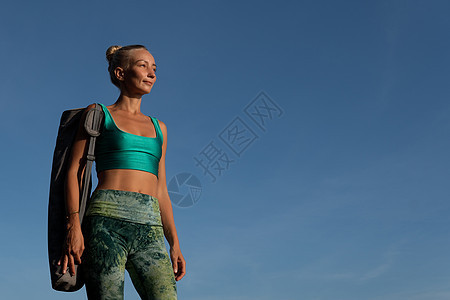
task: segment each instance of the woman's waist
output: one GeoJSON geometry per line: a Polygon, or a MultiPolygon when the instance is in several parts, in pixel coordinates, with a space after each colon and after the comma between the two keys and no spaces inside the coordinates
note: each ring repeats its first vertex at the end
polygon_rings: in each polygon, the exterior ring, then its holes
{"type": "Polygon", "coordinates": [[[96,189],[93,193],[90,199],[85,216],[92,216],[97,215],[121,219],[127,221],[145,224],[156,225],[162,225],[159,205],[159,201],[156,197],[146,194],[132,191],[111,189],[96,189]]]}
{"type": "Polygon", "coordinates": [[[143,171],[126,169],[112,169],[102,171],[97,174],[98,180],[98,184],[96,190],[118,190],[134,192],[150,195],[156,195],[158,179],[153,173],[143,171]]]}

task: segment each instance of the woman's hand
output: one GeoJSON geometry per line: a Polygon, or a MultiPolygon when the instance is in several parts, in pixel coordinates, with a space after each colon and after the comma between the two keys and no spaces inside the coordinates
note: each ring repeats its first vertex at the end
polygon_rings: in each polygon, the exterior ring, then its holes
{"type": "Polygon", "coordinates": [[[181,280],[184,276],[186,272],[186,263],[179,246],[175,246],[170,248],[170,256],[172,263],[175,277],[176,281],[177,281],[181,280]]]}
{"type": "Polygon", "coordinates": [[[75,275],[75,264],[81,264],[81,257],[83,253],[84,249],[84,238],[82,234],[81,227],[78,222],[78,225],[67,224],[67,232],[66,239],[63,250],[62,256],[58,263],[59,266],[62,261],[62,273],[65,274],[68,266],[69,266],[69,271],[72,276],[75,275]]]}

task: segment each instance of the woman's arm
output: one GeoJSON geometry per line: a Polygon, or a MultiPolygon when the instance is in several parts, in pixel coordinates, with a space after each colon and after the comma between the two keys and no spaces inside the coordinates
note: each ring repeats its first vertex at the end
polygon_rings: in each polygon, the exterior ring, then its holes
{"type": "Polygon", "coordinates": [[[80,189],[86,164],[87,143],[88,135],[84,128],[84,124],[87,112],[96,105],[92,104],[85,110],[81,118],[79,126],[72,149],[66,178],[65,187],[66,213],[68,218],[67,221],[67,232],[62,259],[62,272],[65,273],[68,265],[70,273],[73,275],[75,274],[75,263],[80,264],[81,262],[81,257],[84,250],[84,241],[81,229],[79,214],[79,209],[80,189]]]}
{"type": "Polygon", "coordinates": [[[159,164],[158,179],[157,194],[156,196],[159,201],[159,204],[161,212],[161,217],[164,230],[164,234],[170,246],[170,255],[175,275],[177,281],[184,277],[186,270],[186,262],[181,252],[178,238],[174,221],[173,212],[170,198],[169,198],[166,181],[165,162],[165,158],[167,146],[167,129],[165,124],[161,121],[159,121],[160,126],[163,136],[162,155],[159,164]]]}

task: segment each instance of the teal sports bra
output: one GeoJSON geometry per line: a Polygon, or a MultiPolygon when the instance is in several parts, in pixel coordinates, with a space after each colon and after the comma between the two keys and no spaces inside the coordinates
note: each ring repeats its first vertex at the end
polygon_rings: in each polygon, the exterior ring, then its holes
{"type": "Polygon", "coordinates": [[[110,169],[131,169],[144,171],[152,173],[158,177],[158,171],[159,163],[162,153],[163,136],[157,119],[150,116],[152,122],[156,131],[156,137],[154,138],[141,136],[125,132],[118,128],[108,109],[102,103],[100,104],[105,114],[104,123],[101,134],[97,139],[95,149],[95,155],[96,169],[97,173],[110,169]]]}

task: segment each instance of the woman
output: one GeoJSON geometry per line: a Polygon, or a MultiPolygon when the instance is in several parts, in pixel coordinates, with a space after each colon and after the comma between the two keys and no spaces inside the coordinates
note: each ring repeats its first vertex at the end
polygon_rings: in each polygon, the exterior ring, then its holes
{"type": "MultiPolygon", "coordinates": [[[[154,58],[143,45],[131,45],[126,47],[112,46],[106,52],[111,82],[120,89],[120,95],[115,103],[107,107],[101,104],[105,117],[102,133],[97,139],[95,154],[98,184],[92,195],[87,208],[82,230],[79,220],[79,188],[86,163],[85,159],[87,134],[81,125],[74,144],[66,181],[67,231],[66,249],[62,258],[63,270],[69,266],[69,273],[74,274],[74,265],[83,262],[82,272],[85,278],[87,294],[89,299],[123,299],[124,273],[126,268],[134,285],[142,299],[177,299],[176,282],[185,276],[185,261],[181,252],[173,217],[172,207],[167,190],[165,168],[165,157],[167,145],[167,129],[164,123],[141,113],[140,108],[143,95],[149,94],[156,80],[156,66],[154,58]],[[170,246],[170,260],[164,243],[164,235],[170,246]]],[[[85,113],[94,107],[93,103],[87,108],[85,113]]]]}

